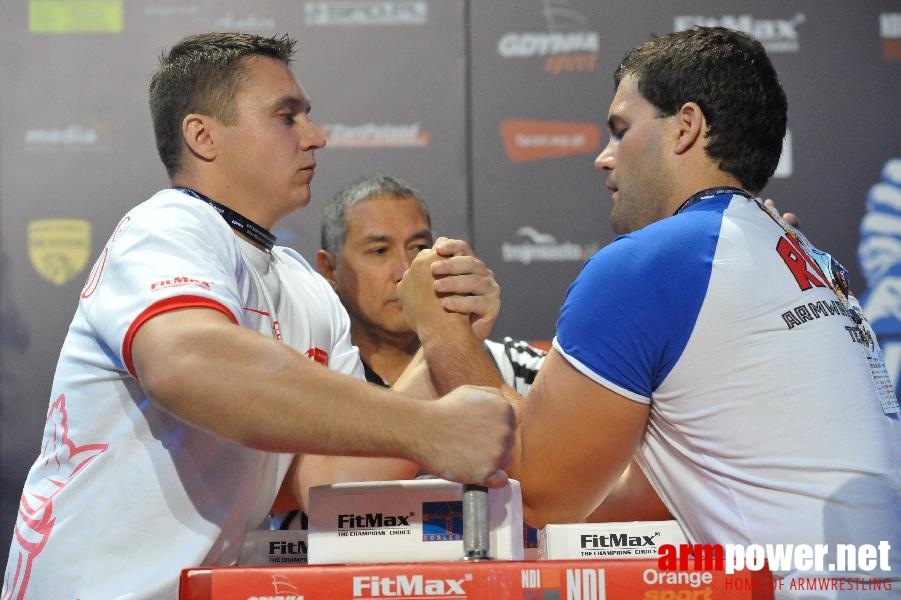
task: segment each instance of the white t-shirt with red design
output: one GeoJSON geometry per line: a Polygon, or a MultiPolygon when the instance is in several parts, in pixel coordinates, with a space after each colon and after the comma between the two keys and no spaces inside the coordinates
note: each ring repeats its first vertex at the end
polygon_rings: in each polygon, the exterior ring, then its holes
{"type": "MultiPolygon", "coordinates": [[[[128,213],[117,226],[89,276],[58,360],[40,454],[25,483],[3,584],[2,599],[49,598],[176,598],[178,577],[182,568],[201,565],[228,565],[237,559],[246,531],[262,526],[293,456],[246,448],[181,421],[145,395],[134,375],[130,349],[134,332],[151,317],[166,311],[189,307],[218,309],[237,324],[282,341],[332,369],[363,378],[357,349],[350,342],[348,316],[330,286],[293,250],[277,246],[269,254],[239,239],[212,206],[173,189],[161,191],[128,213]]],[[[248,404],[260,401],[249,395],[248,404]]]]}

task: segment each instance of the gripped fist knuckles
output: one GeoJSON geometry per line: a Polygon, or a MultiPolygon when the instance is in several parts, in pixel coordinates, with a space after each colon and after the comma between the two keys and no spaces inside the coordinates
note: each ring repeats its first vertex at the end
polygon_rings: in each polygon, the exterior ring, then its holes
{"type": "Polygon", "coordinates": [[[436,421],[437,432],[424,438],[426,448],[421,463],[428,472],[447,480],[483,485],[489,487],[503,487],[509,479],[505,470],[513,461],[512,448],[515,436],[515,421],[513,407],[497,389],[477,386],[460,386],[434,403],[434,407],[441,415],[436,421]]]}
{"type": "Polygon", "coordinates": [[[500,288],[494,278],[493,273],[473,252],[466,241],[439,237],[432,248],[419,253],[398,285],[398,293],[408,321],[414,329],[426,319],[446,316],[439,310],[464,315],[468,318],[474,334],[480,341],[486,339],[494,326],[500,310],[500,288]]]}

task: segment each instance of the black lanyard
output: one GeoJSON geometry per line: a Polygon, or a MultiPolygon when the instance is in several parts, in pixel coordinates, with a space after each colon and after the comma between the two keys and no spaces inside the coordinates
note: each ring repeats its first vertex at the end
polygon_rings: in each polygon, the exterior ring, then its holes
{"type": "Polygon", "coordinates": [[[184,187],[175,187],[174,189],[181,191],[197,199],[204,201],[218,211],[225,221],[234,229],[240,232],[260,245],[267,252],[271,251],[277,239],[271,232],[235,211],[190,188],[184,187]]]}
{"type": "Polygon", "coordinates": [[[673,214],[677,215],[698,202],[712,198],[716,196],[727,194],[739,195],[751,200],[755,199],[750,193],[742,189],[729,186],[724,187],[705,189],[691,196],[681,204],[673,214]]]}

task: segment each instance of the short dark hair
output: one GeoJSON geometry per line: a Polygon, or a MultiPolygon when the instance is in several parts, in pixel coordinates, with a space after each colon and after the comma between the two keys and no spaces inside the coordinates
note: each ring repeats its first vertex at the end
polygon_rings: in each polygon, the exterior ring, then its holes
{"type": "Polygon", "coordinates": [[[406,182],[399,178],[388,175],[375,174],[366,176],[344,186],[331,198],[323,209],[321,229],[321,248],[337,256],[341,253],[345,242],[348,210],[357,204],[379,196],[386,196],[398,199],[412,198],[416,201],[422,212],[430,229],[431,221],[427,206],[421,195],[406,182]]]}
{"type": "Polygon", "coordinates": [[[615,72],[614,79],[616,88],[625,76],[631,74],[636,77],[639,91],[657,110],[660,117],[672,116],[687,102],[695,102],[700,106],[707,120],[707,154],[719,163],[720,169],[734,176],[749,192],[759,193],[775,171],[781,154],[787,119],[787,100],[774,68],[761,43],[748,34],[721,27],[697,27],[657,37],[629,51],[615,72]]]}
{"type": "Polygon", "coordinates": [[[179,171],[184,142],[181,130],[182,121],[186,115],[193,113],[209,115],[230,126],[236,120],[234,97],[244,80],[243,59],[254,56],[270,57],[289,64],[293,57],[296,41],[287,36],[269,38],[245,33],[205,33],[186,37],[161,56],[159,65],[152,76],[150,84],[150,107],[158,153],[171,179],[179,171]]]}

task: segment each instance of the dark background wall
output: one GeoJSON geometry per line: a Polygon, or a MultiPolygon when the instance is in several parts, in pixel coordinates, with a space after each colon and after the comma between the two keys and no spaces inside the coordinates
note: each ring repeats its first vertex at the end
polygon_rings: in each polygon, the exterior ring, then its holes
{"type": "Polygon", "coordinates": [[[155,151],[146,99],[149,76],[160,53],[186,34],[214,30],[239,30],[263,34],[289,33],[301,41],[295,73],[313,100],[313,116],[329,133],[329,147],[320,153],[312,204],[275,227],[280,240],[310,257],[318,247],[319,212],[325,200],[343,184],[369,172],[388,172],[408,179],[427,196],[437,233],[468,238],[493,269],[503,288],[504,307],[495,334],[549,340],[564,293],[585,257],[609,241],[609,197],[592,163],[609,136],[603,125],[612,93],[612,71],[626,50],[653,35],[704,23],[749,30],[766,44],[789,96],[789,136],[778,173],[763,193],[801,216],[804,231],[814,243],[827,248],[848,267],[859,291],[866,287],[856,256],[866,196],[890,158],[901,157],[901,12],[899,0],[754,0],[679,1],[625,0],[397,0],[393,1],[203,0],[0,0],[0,417],[0,545],[11,532],[23,479],[38,450],[56,357],[89,268],[121,214],[168,183],[155,151]]]}

